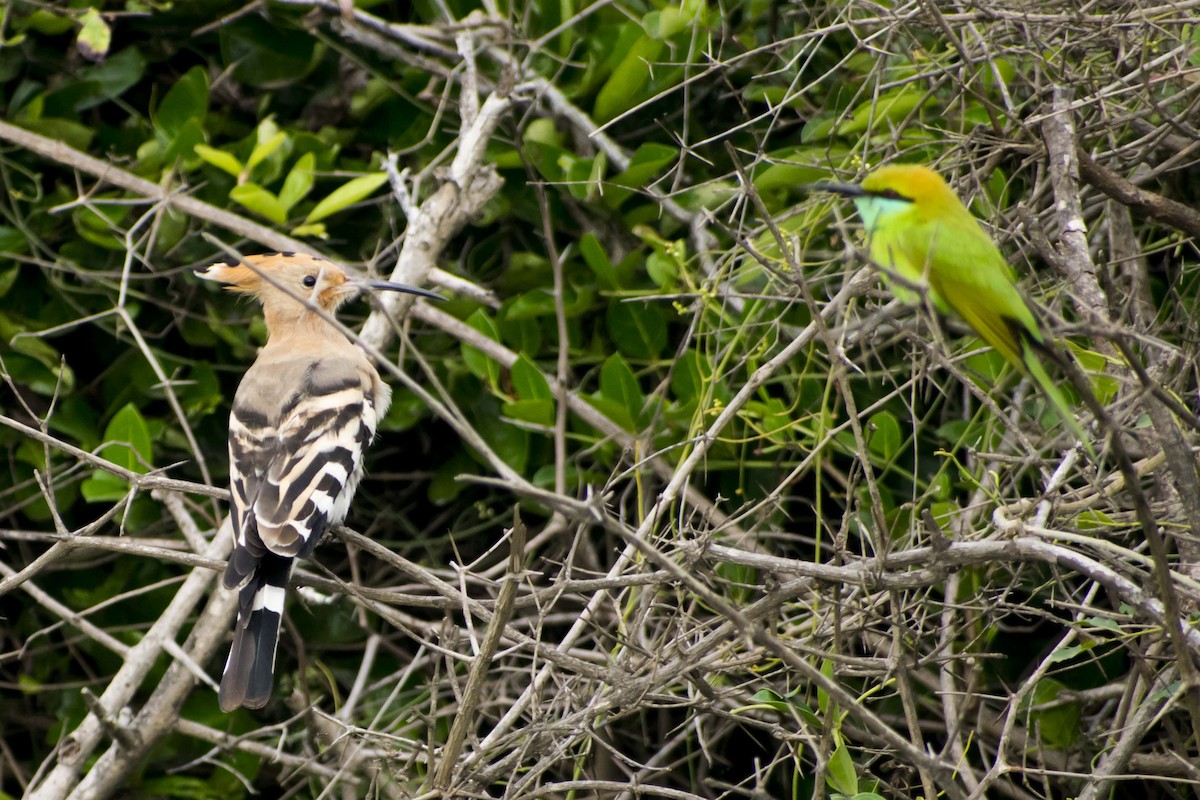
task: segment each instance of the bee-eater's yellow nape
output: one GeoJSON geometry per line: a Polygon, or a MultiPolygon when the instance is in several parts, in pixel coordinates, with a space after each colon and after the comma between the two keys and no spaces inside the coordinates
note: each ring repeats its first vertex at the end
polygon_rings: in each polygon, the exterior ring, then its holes
{"type": "Polygon", "coordinates": [[[938,173],[922,165],[908,164],[894,164],[878,168],[865,177],[861,185],[864,194],[854,199],[869,232],[902,216],[908,225],[943,223],[955,232],[962,229],[970,229],[969,235],[986,236],[973,216],[946,182],[938,173]]]}
{"type": "Polygon", "coordinates": [[[919,205],[930,203],[948,203],[954,205],[962,205],[953,191],[939,174],[925,166],[913,164],[893,164],[878,168],[870,173],[862,182],[862,189],[872,193],[883,193],[891,190],[906,199],[919,205]]]}

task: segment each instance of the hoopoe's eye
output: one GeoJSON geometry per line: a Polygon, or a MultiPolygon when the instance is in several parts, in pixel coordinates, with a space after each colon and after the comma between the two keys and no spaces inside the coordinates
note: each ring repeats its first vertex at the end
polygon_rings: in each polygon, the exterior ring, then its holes
{"type": "Polygon", "coordinates": [[[302,281],[303,285],[307,288],[311,288],[315,286],[317,282],[317,277],[313,275],[306,275],[302,281]]]}

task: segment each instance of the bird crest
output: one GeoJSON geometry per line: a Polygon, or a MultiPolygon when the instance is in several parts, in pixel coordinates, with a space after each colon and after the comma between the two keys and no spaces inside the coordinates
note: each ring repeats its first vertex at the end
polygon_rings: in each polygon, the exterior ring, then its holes
{"type": "Polygon", "coordinates": [[[276,306],[288,299],[307,301],[327,312],[333,311],[361,287],[333,262],[319,257],[298,253],[284,253],[253,255],[214,264],[196,273],[199,278],[224,284],[227,290],[256,297],[267,307],[276,306]]]}

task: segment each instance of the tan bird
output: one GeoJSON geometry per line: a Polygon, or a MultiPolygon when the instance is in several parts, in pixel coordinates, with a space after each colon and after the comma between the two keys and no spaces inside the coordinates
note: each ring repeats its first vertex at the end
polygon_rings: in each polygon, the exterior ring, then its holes
{"type": "Polygon", "coordinates": [[[361,349],[313,309],[332,315],[343,302],[365,289],[391,290],[438,298],[434,293],[401,284],[353,278],[328,260],[293,252],[250,256],[198,270],[198,277],[226,284],[231,291],[252,295],[263,304],[269,340],[243,378],[235,395],[229,426],[230,481],[235,542],[224,576],[224,587],[240,590],[237,629],[219,689],[219,704],[223,711],[264,707],[270,696],[286,588],[297,558],[308,558],[328,527],[343,522],[362,474],[364,453],[388,407],[392,392],[361,349]]]}

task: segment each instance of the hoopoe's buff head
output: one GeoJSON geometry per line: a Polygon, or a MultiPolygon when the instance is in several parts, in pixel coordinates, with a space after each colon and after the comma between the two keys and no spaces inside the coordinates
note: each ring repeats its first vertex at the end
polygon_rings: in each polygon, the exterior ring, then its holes
{"type": "Polygon", "coordinates": [[[225,284],[230,291],[248,294],[256,298],[263,305],[268,324],[293,324],[307,317],[313,317],[313,307],[332,315],[342,303],[363,291],[374,290],[397,291],[440,299],[435,293],[402,284],[361,278],[349,274],[329,260],[301,253],[284,252],[245,256],[239,260],[214,264],[195,273],[199,278],[225,284]]]}

